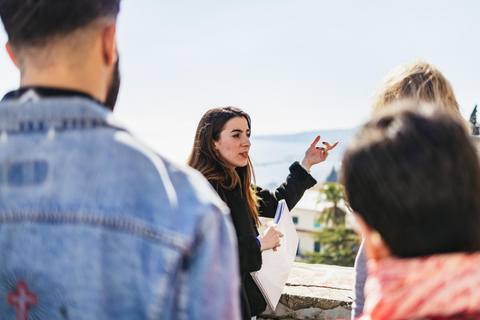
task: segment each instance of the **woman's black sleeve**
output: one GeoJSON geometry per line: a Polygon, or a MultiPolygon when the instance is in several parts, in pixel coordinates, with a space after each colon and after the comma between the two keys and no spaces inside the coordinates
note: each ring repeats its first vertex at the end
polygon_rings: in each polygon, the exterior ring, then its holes
{"type": "MultiPolygon", "coordinates": [[[[262,257],[260,247],[257,240],[255,236],[249,234],[238,237],[238,232],[237,234],[238,246],[240,266],[240,270],[242,274],[248,272],[252,272],[260,270],[262,263],[262,257]]],[[[211,184],[217,192],[221,199],[229,206],[235,204],[229,203],[229,202],[223,188],[215,181],[210,181],[211,184]]],[[[237,228],[237,227],[234,223],[234,227],[237,228]]],[[[252,217],[252,224],[254,223],[252,217]]]]}
{"type": "Polygon", "coordinates": [[[262,263],[262,257],[260,247],[256,238],[252,235],[245,235],[238,238],[239,257],[240,265],[240,269],[241,273],[252,272],[260,270],[262,263]]]}
{"type": "Polygon", "coordinates": [[[285,182],[280,185],[273,193],[268,190],[257,187],[257,195],[260,199],[259,215],[272,218],[274,217],[279,200],[285,199],[289,210],[292,210],[301,198],[306,190],[314,186],[317,182],[300,164],[299,162],[295,162],[289,167],[290,172],[285,182]]]}

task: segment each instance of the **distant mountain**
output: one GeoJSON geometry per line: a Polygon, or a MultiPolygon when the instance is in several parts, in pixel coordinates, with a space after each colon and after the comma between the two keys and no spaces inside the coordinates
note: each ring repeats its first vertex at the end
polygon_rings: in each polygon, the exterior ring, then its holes
{"type": "Polygon", "coordinates": [[[312,175],[319,183],[323,182],[334,167],[339,170],[345,149],[349,141],[359,128],[351,128],[349,129],[344,129],[326,130],[310,132],[305,132],[287,135],[270,135],[251,137],[252,144],[250,154],[254,167],[257,184],[264,188],[274,189],[283,182],[288,174],[288,167],[295,161],[301,161],[307,148],[313,141],[317,135],[321,134],[321,140],[317,146],[322,146],[321,141],[326,141],[331,144],[339,140],[338,146],[330,152],[328,159],[323,163],[317,165],[312,168],[312,175]]]}

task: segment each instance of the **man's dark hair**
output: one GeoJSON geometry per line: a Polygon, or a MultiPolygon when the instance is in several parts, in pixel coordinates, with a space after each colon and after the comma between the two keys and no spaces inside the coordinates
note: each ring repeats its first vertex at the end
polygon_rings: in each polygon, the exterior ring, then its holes
{"type": "Polygon", "coordinates": [[[100,18],[106,17],[110,17],[115,19],[118,14],[120,5],[120,0],[0,0],[0,15],[10,42],[12,46],[42,46],[52,37],[66,35],[76,30],[87,26],[94,21],[100,18]]]}
{"type": "Polygon", "coordinates": [[[400,257],[413,257],[452,252],[471,252],[480,250],[480,169],[477,155],[461,123],[446,114],[423,115],[412,111],[404,110],[381,116],[373,119],[362,128],[348,147],[342,163],[342,179],[351,208],[361,216],[370,227],[378,231],[394,255],[400,257]]]}

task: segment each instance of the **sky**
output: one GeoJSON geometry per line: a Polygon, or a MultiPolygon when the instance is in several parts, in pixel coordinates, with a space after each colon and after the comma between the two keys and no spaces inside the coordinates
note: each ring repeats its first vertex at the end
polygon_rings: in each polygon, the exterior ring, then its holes
{"type": "MultiPolygon", "coordinates": [[[[365,1],[343,0],[334,1],[314,0],[175,0],[122,0],[117,32],[122,78],[122,84],[115,115],[135,136],[160,153],[176,162],[185,163],[192,146],[196,127],[202,115],[211,107],[238,106],[252,116],[252,136],[315,131],[321,135],[322,130],[355,127],[368,120],[371,96],[381,78],[394,67],[420,59],[436,65],[452,84],[463,115],[468,117],[474,106],[480,102],[480,35],[479,30],[480,0],[441,0],[365,1]]],[[[19,86],[19,75],[3,48],[7,37],[2,27],[0,31],[0,94],[19,86]]]]}

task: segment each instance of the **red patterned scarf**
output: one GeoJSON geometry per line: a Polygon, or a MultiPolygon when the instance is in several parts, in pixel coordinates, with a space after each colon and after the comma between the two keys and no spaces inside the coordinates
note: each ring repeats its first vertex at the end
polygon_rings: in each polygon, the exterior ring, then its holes
{"type": "Polygon", "coordinates": [[[410,319],[440,319],[449,318],[455,315],[464,314],[476,315],[468,319],[479,319],[480,303],[480,253],[471,254],[457,253],[429,256],[429,257],[405,259],[391,258],[381,260],[376,262],[372,260],[368,261],[369,276],[367,280],[365,290],[367,299],[365,304],[364,315],[361,319],[383,320],[410,319]]]}

